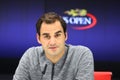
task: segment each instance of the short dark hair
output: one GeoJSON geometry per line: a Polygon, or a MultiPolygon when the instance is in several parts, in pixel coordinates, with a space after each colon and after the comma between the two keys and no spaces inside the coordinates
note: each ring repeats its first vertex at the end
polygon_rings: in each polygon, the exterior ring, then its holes
{"type": "Polygon", "coordinates": [[[46,13],[39,18],[36,24],[36,30],[39,35],[40,35],[41,24],[44,22],[48,24],[54,23],[56,20],[60,21],[62,27],[65,34],[67,28],[66,27],[66,23],[61,16],[54,12],[49,12],[47,13],[46,13]]]}

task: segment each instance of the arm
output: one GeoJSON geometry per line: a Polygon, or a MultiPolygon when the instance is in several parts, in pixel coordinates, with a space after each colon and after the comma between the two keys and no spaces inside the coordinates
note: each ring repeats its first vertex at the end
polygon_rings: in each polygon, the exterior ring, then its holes
{"type": "Polygon", "coordinates": [[[25,52],[25,53],[20,60],[19,64],[17,68],[13,77],[13,80],[30,80],[29,77],[29,69],[30,65],[29,62],[30,64],[29,60],[30,61],[28,56],[29,52],[29,50],[25,52]]]}
{"type": "Polygon", "coordinates": [[[94,80],[94,62],[92,52],[90,50],[86,50],[82,55],[81,59],[79,61],[77,68],[77,73],[75,79],[76,80],[94,80]]]}

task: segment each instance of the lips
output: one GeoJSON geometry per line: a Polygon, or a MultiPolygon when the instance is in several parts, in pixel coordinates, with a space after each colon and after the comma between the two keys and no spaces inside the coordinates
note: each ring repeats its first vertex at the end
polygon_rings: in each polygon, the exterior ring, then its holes
{"type": "Polygon", "coordinates": [[[49,49],[54,50],[58,47],[49,47],[49,49]]]}

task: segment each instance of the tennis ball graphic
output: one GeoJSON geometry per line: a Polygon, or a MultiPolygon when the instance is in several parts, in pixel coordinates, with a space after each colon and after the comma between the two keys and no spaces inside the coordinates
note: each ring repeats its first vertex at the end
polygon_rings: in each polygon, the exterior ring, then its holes
{"type": "Polygon", "coordinates": [[[86,16],[87,12],[87,10],[83,9],[81,10],[80,11],[79,15],[82,16],[86,16]]]}

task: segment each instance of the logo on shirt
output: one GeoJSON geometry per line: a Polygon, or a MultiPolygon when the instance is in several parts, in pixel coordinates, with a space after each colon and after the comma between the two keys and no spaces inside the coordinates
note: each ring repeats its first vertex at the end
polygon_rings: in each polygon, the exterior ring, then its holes
{"type": "Polygon", "coordinates": [[[78,30],[84,30],[89,29],[95,27],[95,26],[97,22],[97,20],[95,16],[90,13],[88,13],[86,9],[70,9],[72,10],[68,10],[64,12],[65,16],[63,16],[63,18],[68,25],[69,23],[70,27],[71,25],[73,29],[78,30]]]}

